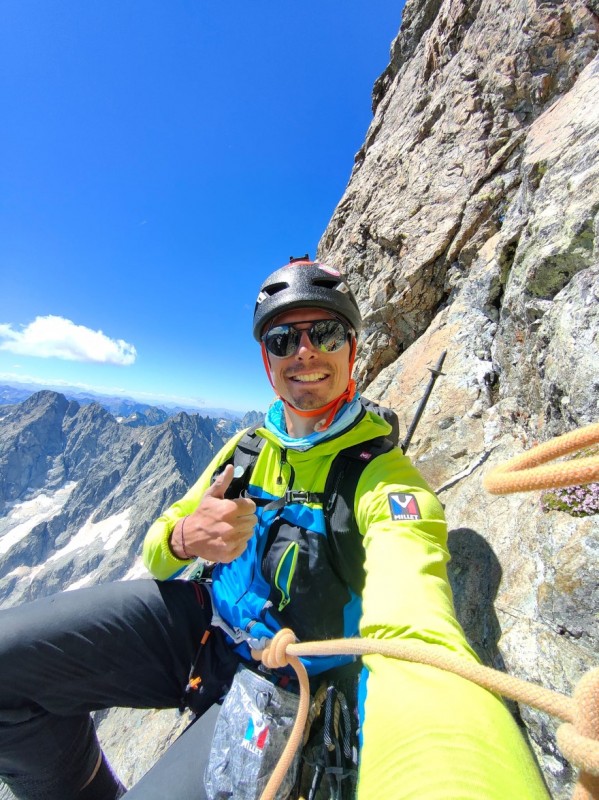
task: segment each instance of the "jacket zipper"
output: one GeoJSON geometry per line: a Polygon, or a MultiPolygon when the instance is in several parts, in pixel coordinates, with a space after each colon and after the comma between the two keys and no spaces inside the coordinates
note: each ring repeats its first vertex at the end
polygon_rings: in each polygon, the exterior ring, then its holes
{"type": "Polygon", "coordinates": [[[297,542],[293,542],[288,545],[281,558],[277,567],[274,578],[274,582],[275,588],[281,593],[281,599],[278,606],[278,611],[281,612],[290,603],[290,590],[297,562],[299,546],[297,542]]]}
{"type": "Polygon", "coordinates": [[[283,476],[283,472],[284,466],[288,464],[287,457],[286,449],[281,447],[280,452],[279,474],[276,481],[277,485],[282,485],[284,482],[283,476]]]}

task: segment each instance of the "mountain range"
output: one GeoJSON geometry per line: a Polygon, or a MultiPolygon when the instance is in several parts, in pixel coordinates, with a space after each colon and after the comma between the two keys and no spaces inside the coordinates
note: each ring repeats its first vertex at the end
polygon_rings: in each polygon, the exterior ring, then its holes
{"type": "Polygon", "coordinates": [[[82,391],[75,387],[61,387],[31,383],[21,383],[14,382],[9,384],[0,384],[0,405],[19,403],[38,391],[49,390],[61,393],[70,400],[74,400],[83,405],[94,403],[100,404],[117,417],[127,418],[140,413],[146,415],[152,421],[147,424],[154,424],[183,411],[219,419],[241,420],[245,413],[218,407],[197,407],[168,404],[159,406],[151,405],[129,397],[107,395],[90,391],[82,391]]]}
{"type": "Polygon", "coordinates": [[[145,573],[138,559],[143,536],[154,518],[188,488],[232,433],[256,421],[259,415],[251,414],[237,423],[181,412],[155,424],[137,426],[121,422],[98,403],[83,405],[56,392],[41,391],[14,405],[0,406],[0,604],[11,605],[56,591],[103,580],[118,579],[145,573]]]}

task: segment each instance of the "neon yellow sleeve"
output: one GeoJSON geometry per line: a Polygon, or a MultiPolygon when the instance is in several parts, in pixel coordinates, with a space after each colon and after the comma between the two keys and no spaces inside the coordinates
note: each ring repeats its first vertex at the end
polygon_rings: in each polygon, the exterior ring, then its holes
{"type": "MultiPolygon", "coordinates": [[[[364,659],[368,671],[363,713],[362,744],[358,799],[383,798],[387,800],[507,800],[548,800],[549,796],[529,749],[506,706],[495,695],[455,675],[423,665],[411,664],[380,656],[369,656],[364,659]]],[[[455,616],[446,567],[449,558],[445,520],[440,503],[406,457],[395,451],[377,458],[362,474],[356,495],[356,518],[364,534],[366,577],[360,634],[365,637],[422,641],[472,660],[476,659],[455,616]],[[406,495],[413,496],[420,519],[400,519],[415,508],[406,506],[406,495]]]]}
{"type": "Polygon", "coordinates": [[[196,482],[185,495],[168,508],[150,527],[144,539],[142,555],[144,564],[154,577],[163,580],[168,579],[193,561],[180,560],[172,552],[169,545],[169,539],[177,521],[193,512],[197,507],[210,483],[212,476],[219,466],[225,462],[232,454],[244,431],[234,436],[219,452],[213,459],[196,482]]]}

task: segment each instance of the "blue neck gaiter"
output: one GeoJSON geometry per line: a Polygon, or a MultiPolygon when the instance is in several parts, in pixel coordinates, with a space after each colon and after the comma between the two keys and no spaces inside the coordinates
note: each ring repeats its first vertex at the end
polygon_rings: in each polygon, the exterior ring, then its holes
{"type": "Polygon", "coordinates": [[[287,433],[283,402],[278,400],[270,406],[265,419],[265,427],[277,436],[285,449],[306,450],[327,439],[339,434],[352,425],[359,415],[362,409],[362,405],[360,401],[360,396],[357,392],[352,401],[344,404],[335,416],[330,426],[324,431],[314,432],[304,437],[294,438],[287,433]]]}

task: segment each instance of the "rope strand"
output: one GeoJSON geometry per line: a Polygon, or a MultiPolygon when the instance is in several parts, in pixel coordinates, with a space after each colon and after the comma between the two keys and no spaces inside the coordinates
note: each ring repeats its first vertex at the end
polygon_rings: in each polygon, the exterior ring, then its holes
{"type": "MultiPolygon", "coordinates": [[[[443,651],[440,647],[418,643],[368,639],[343,639],[318,642],[297,643],[292,631],[285,629],[277,633],[265,651],[252,651],[252,656],[272,669],[290,665],[296,670],[300,684],[300,706],[291,736],[260,800],[274,800],[277,791],[301,741],[309,707],[309,683],[305,669],[298,657],[351,654],[358,655],[378,654],[397,659],[427,665],[454,673],[486,689],[543,711],[566,722],[558,730],[558,745],[568,760],[582,770],[581,775],[599,776],[599,667],[584,676],[579,685],[584,691],[577,690],[573,698],[443,651]]],[[[580,800],[592,798],[599,800],[599,793],[590,794],[578,796],[580,800]]]]}
{"type": "Polygon", "coordinates": [[[592,456],[551,465],[546,463],[557,458],[583,449],[599,442],[599,423],[595,423],[555,438],[511,459],[495,468],[485,476],[483,483],[487,491],[493,494],[504,494],[530,490],[558,488],[576,485],[582,485],[599,481],[599,455],[592,456]]]}

